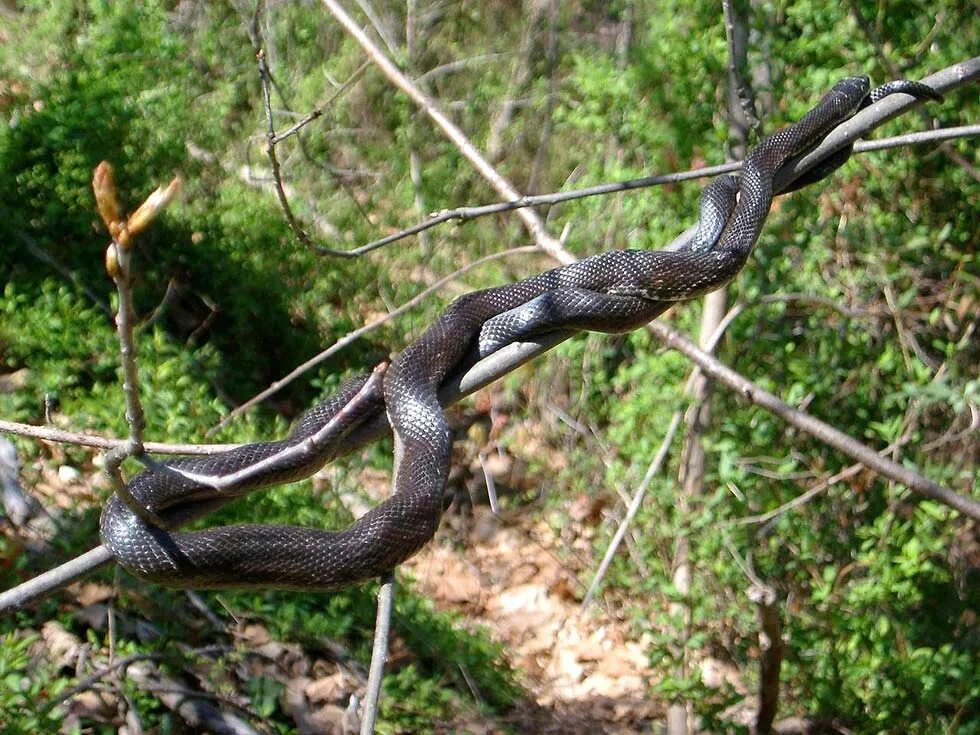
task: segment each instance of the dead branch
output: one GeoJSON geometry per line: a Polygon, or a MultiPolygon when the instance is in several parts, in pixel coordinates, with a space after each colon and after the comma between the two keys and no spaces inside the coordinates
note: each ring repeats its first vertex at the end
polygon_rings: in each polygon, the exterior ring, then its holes
{"type": "Polygon", "coordinates": [[[974,519],[980,520],[980,502],[957,494],[935,483],[912,469],[884,457],[855,439],[807,413],[792,407],[703,351],[679,333],[661,322],[653,322],[646,327],[667,346],[677,350],[696,363],[710,377],[726,385],[751,402],[769,411],[789,424],[857,460],[880,475],[905,485],[912,491],[953,508],[974,519]]]}
{"type": "MultiPolygon", "coordinates": [[[[124,439],[109,438],[97,435],[71,431],[4,420],[0,420],[0,432],[23,436],[47,442],[77,445],[107,450],[125,446],[128,440],[124,439]]],[[[204,455],[213,454],[236,448],[240,444],[179,444],[155,442],[144,442],[144,449],[148,452],[159,454],[180,455],[204,455]]]]}
{"type": "Polygon", "coordinates": [[[115,493],[146,523],[161,527],[162,523],[155,513],[141,504],[132,496],[121,474],[121,466],[127,457],[140,456],[144,453],[143,438],[145,427],[145,418],[141,403],[136,362],[137,350],[134,338],[134,325],[136,318],[133,302],[131,264],[133,239],[144,230],[172,201],[180,187],[180,178],[175,178],[165,187],[158,187],[130,217],[123,217],[119,206],[112,167],[103,160],[93,172],[93,187],[97,208],[112,238],[105,255],[106,270],[116,285],[118,298],[116,322],[123,376],[123,389],[126,405],[125,418],[130,431],[129,437],[123,446],[113,448],[106,453],[104,472],[111,482],[115,493]]]}
{"type": "MultiPolygon", "coordinates": [[[[980,136],[980,125],[970,125],[909,133],[873,141],[857,141],[873,129],[915,105],[919,101],[904,95],[892,95],[873,107],[863,111],[828,135],[820,145],[782,170],[776,180],[777,191],[784,190],[792,181],[847,144],[854,143],[854,153],[870,152],[896,147],[945,141],[980,136]]],[[[348,252],[362,254],[450,221],[465,222],[479,217],[532,207],[552,205],[577,199],[647,188],[653,186],[736,172],[742,167],[740,161],[663,175],[655,175],[556,193],[521,197],[486,205],[462,207],[436,213],[424,221],[391,235],[365,244],[348,252]]],[[[944,93],[980,78],[980,57],[975,57],[928,76],[921,81],[944,93]]],[[[686,239],[686,234],[674,241],[686,239]]]]}
{"type": "Polygon", "coordinates": [[[377,596],[378,601],[371,661],[360,726],[360,735],[373,735],[385,665],[388,659],[389,638],[393,607],[395,581],[393,572],[388,572],[382,579],[382,583],[377,596]]]}
{"type": "MultiPolygon", "coordinates": [[[[473,145],[459,127],[444,114],[436,102],[410,80],[391,62],[336,0],[323,0],[323,3],[343,27],[357,42],[388,79],[426,113],[451,141],[455,144],[462,154],[502,197],[509,200],[519,199],[521,195],[508,180],[499,173],[473,145]]],[[[560,242],[549,235],[545,224],[536,212],[524,209],[517,212],[537,246],[550,254],[560,249],[560,242]]]]}
{"type": "Polygon", "coordinates": [[[582,601],[580,609],[584,610],[590,605],[596,594],[619,546],[625,536],[630,524],[635,517],[641,505],[647,489],[655,476],[659,473],[666,459],[670,445],[679,427],[682,416],[682,412],[676,411],[673,416],[660,446],[632,497],[625,516],[621,521],[605,553],[597,571],[582,601]]]}
{"type": "MultiPolygon", "coordinates": [[[[643,189],[661,185],[712,177],[739,171],[742,165],[742,161],[733,161],[728,163],[665,174],[654,175],[541,195],[526,195],[515,200],[498,202],[485,205],[460,207],[437,212],[417,224],[345,252],[360,255],[451,221],[464,222],[491,215],[504,213],[528,207],[550,206],[579,199],[643,189]]],[[[858,141],[853,148],[855,153],[873,152],[893,148],[980,136],[980,125],[968,125],[909,133],[871,141],[858,141]]]]}
{"type": "Polygon", "coordinates": [[[761,652],[760,660],[759,707],[755,722],[755,732],[765,735],[772,732],[774,719],[778,709],[780,685],[780,670],[785,648],[782,633],[782,628],[776,591],[768,585],[758,581],[751,585],[748,591],[749,599],[756,605],[759,622],[759,641],[761,652]]]}
{"type": "Polygon", "coordinates": [[[215,735],[261,735],[253,728],[244,720],[230,713],[226,713],[210,702],[206,701],[209,697],[188,688],[175,679],[162,673],[157,667],[145,660],[130,664],[127,670],[127,677],[141,689],[154,696],[166,707],[178,715],[193,730],[206,731],[215,735]]]}

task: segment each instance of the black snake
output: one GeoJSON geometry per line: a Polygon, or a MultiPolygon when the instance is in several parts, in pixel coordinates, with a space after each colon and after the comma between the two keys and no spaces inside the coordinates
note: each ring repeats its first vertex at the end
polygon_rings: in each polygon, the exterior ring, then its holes
{"type": "MultiPolygon", "coordinates": [[[[803,119],[765,139],[749,154],[738,177],[720,177],[705,189],[698,232],[691,246],[677,251],[620,250],[605,252],[513,284],[469,293],[457,298],[422,335],[395,358],[381,380],[362,376],[349,381],[339,392],[308,412],[283,441],[247,445],[222,454],[170,461],[142,471],[128,485],[135,500],[166,519],[166,529],[146,523],[117,496],[109,498],[101,518],[101,537],[116,559],[135,576],[178,587],[268,587],[332,591],[383,574],[417,552],[433,536],[440,521],[450,460],[450,433],[436,394],[443,380],[475,349],[482,357],[517,339],[556,328],[624,332],[649,322],[676,301],[689,299],[725,285],[741,269],[758,237],[772,203],[774,174],[790,159],[816,146],[830,130],[866,105],[894,92],[939,99],[930,87],[900,80],[871,91],[866,76],[843,79],[803,119]],[[193,532],[173,532],[172,528],[248,491],[309,476],[331,458],[338,439],[385,408],[395,436],[396,460],[393,494],[343,531],[276,525],[234,525],[193,532]],[[250,467],[258,469],[249,480],[216,489],[215,482],[250,467]],[[283,468],[283,453],[297,456],[283,468]],[[332,420],[326,437],[316,435],[332,420]]],[[[801,183],[821,178],[845,161],[850,150],[844,149],[801,183]]]]}

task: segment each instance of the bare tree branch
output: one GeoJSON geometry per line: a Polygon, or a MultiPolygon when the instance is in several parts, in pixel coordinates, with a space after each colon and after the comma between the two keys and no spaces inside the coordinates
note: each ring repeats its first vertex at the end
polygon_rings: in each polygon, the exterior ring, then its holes
{"type": "MultiPolygon", "coordinates": [[[[284,188],[275,142],[276,133],[271,101],[271,73],[265,58],[264,48],[256,48],[256,54],[260,75],[267,126],[265,151],[271,165],[275,191],[288,225],[303,245],[319,254],[339,255],[341,251],[334,251],[316,244],[312,240],[301,225],[293,212],[284,188]]],[[[258,44],[258,35],[253,35],[253,45],[258,44]]]]}
{"type": "Polygon", "coordinates": [[[911,469],[884,457],[852,437],[805,412],[792,407],[703,351],[679,333],[661,322],[653,322],[646,327],[667,346],[677,350],[693,361],[710,377],[726,385],[751,402],[767,410],[796,428],[856,459],[870,469],[883,476],[900,483],[917,493],[951,507],[974,519],[980,520],[980,502],[954,493],[911,469]]]}
{"type": "MultiPolygon", "coordinates": [[[[415,77],[415,84],[427,84],[435,78],[457,72],[467,68],[507,58],[507,54],[501,53],[489,53],[457,59],[429,69],[415,77]]],[[[416,0],[408,0],[412,5],[416,0]]],[[[409,54],[413,59],[415,54],[409,54]]]]}
{"type": "Polygon", "coordinates": [[[296,134],[304,127],[323,115],[326,107],[361,79],[371,63],[366,61],[359,67],[322,102],[316,106],[313,110],[302,118],[298,122],[281,132],[273,134],[269,139],[269,144],[274,146],[296,134]]]}
{"type": "MultiPolygon", "coordinates": [[[[437,212],[417,224],[373,241],[346,252],[358,255],[366,253],[451,221],[464,222],[490,215],[503,213],[528,207],[549,206],[573,200],[622,192],[639,190],[655,186],[710,177],[740,171],[742,164],[741,160],[728,163],[676,172],[649,176],[548,194],[526,195],[514,200],[476,206],[465,206],[437,212]]],[[[858,141],[853,148],[855,153],[871,152],[893,148],[980,136],[980,125],[968,125],[909,133],[871,141],[858,141]]]]}
{"type": "MultiPolygon", "coordinates": [[[[108,450],[125,446],[128,440],[102,437],[103,436],[68,431],[51,427],[44,427],[4,420],[0,420],[0,432],[23,436],[47,442],[70,444],[108,450]]],[[[145,451],[160,454],[183,455],[208,455],[236,448],[240,444],[178,444],[154,442],[143,442],[145,451]]]]}
{"type": "Polygon", "coordinates": [[[450,221],[464,222],[484,216],[532,207],[556,204],[577,199],[645,188],[653,186],[714,176],[739,170],[742,163],[729,163],[720,165],[661,175],[656,175],[562,192],[540,195],[525,195],[512,200],[477,206],[466,206],[438,212],[422,222],[393,234],[365,244],[349,252],[360,254],[365,253],[450,221]]]}
{"type": "Polygon", "coordinates": [[[748,590],[748,597],[756,605],[759,623],[760,672],[759,677],[759,706],[755,721],[755,731],[761,735],[771,733],[778,708],[780,685],[780,671],[785,649],[777,592],[769,585],[757,580],[748,590]]]}
{"type": "Polygon", "coordinates": [[[641,505],[647,489],[655,476],[661,469],[667,456],[671,444],[679,426],[682,416],[682,412],[676,411],[673,416],[658,451],[649,465],[629,504],[626,514],[620,523],[605,553],[597,571],[580,605],[580,609],[584,610],[590,605],[596,594],[621,542],[625,536],[630,524],[635,517],[641,505]]]}
{"type": "Polygon", "coordinates": [[[99,545],[91,550],[10,589],[0,592],[0,613],[21,608],[26,604],[87,575],[114,559],[105,545],[99,545]]]}
{"type": "Polygon", "coordinates": [[[390,628],[392,616],[395,581],[393,572],[389,572],[383,578],[378,594],[378,604],[371,660],[360,728],[360,735],[373,735],[380,697],[380,693],[384,672],[384,668],[388,658],[390,628]]]}
{"type": "Polygon", "coordinates": [[[165,674],[146,660],[130,663],[127,669],[127,678],[136,683],[138,687],[157,698],[165,706],[183,719],[192,731],[203,731],[217,735],[261,735],[250,724],[237,716],[223,711],[206,699],[210,699],[201,692],[190,690],[179,681],[165,674]]]}
{"type": "MultiPolygon", "coordinates": [[[[362,254],[449,221],[465,222],[479,217],[531,207],[552,205],[572,200],[646,188],[653,186],[736,172],[741,169],[741,161],[661,175],[655,175],[550,194],[526,196],[481,206],[470,206],[441,211],[422,222],[386,237],[368,243],[348,252],[362,254]]],[[[794,180],[833,153],[919,102],[905,95],[892,95],[840,126],[812,151],[782,170],[777,182],[777,190],[783,190],[794,180]]],[[[980,135],[980,125],[967,125],[905,134],[874,141],[857,141],[854,146],[854,153],[877,151],[888,148],[937,142],[980,135]]],[[[980,77],[980,56],[951,66],[921,80],[943,94],[980,77]]]]}
{"type": "Polygon", "coordinates": [[[123,669],[138,661],[158,659],[161,654],[135,653],[119,659],[108,665],[96,671],[67,689],[60,692],[42,705],[42,711],[48,711],[66,702],[76,695],[91,688],[95,684],[116,671],[123,669]]]}
{"type": "Polygon", "coordinates": [[[854,147],[854,152],[872,152],[891,148],[952,140],[980,136],[980,124],[973,124],[913,132],[889,137],[878,140],[860,141],[854,147]]]}
{"type": "MultiPolygon", "coordinates": [[[[733,526],[766,523],[791,510],[802,505],[834,485],[859,473],[865,466],[861,463],[855,463],[832,476],[818,482],[795,498],[772,510],[761,514],[743,517],[730,521],[727,525],[733,526]]],[[[884,449],[879,452],[883,454],[892,450],[893,444],[884,449]]]]}
{"type": "Polygon", "coordinates": [[[127,506],[147,524],[162,526],[162,522],[153,511],[138,502],[130,492],[121,474],[121,466],[127,457],[143,455],[144,451],[143,438],[145,419],[140,399],[136,362],[137,350],[134,338],[135,309],[133,303],[131,264],[133,239],[146,228],[170,202],[179,190],[180,178],[174,178],[168,186],[157,188],[131,216],[123,217],[118,202],[112,167],[104,160],[93,171],[93,189],[98,210],[111,236],[105,257],[106,270],[117,286],[118,308],[116,322],[123,376],[123,389],[126,405],[125,419],[130,430],[129,438],[123,446],[110,449],[105,456],[105,473],[112,483],[114,491],[127,506]]]}
{"type": "MultiPolygon", "coordinates": [[[[321,104],[309,114],[281,134],[277,134],[272,106],[272,87],[276,86],[279,97],[283,98],[282,90],[276,84],[267,60],[259,25],[262,3],[257,3],[251,19],[247,24],[249,36],[257,60],[267,127],[265,151],[270,163],[274,190],[288,225],[300,242],[309,249],[321,255],[331,255],[341,257],[351,257],[355,254],[322,246],[314,242],[303,228],[293,211],[286,193],[276,147],[279,142],[298,132],[311,121],[321,116],[324,108],[328,104],[346,91],[361,78],[368,67],[367,63],[363,64],[321,104]]],[[[360,210],[356,197],[352,196],[353,200],[360,210]]]]}
{"type": "MultiPolygon", "coordinates": [[[[385,75],[418,106],[422,109],[501,196],[510,201],[522,197],[511,183],[498,172],[475,147],[461,130],[442,112],[437,103],[401,72],[382,52],[336,0],[322,0],[326,7],[344,28],[357,42],[385,75]]],[[[535,211],[519,210],[518,215],[538,246],[550,254],[560,251],[560,242],[549,235],[545,224],[535,211]]]]}

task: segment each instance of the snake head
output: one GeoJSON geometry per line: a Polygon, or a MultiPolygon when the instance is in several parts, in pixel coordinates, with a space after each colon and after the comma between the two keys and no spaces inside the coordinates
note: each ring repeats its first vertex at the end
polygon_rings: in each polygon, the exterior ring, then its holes
{"type": "Polygon", "coordinates": [[[835,84],[828,94],[828,96],[840,96],[845,102],[845,107],[852,111],[856,111],[862,107],[868,98],[870,91],[870,79],[866,76],[855,76],[844,78],[835,84]]]}

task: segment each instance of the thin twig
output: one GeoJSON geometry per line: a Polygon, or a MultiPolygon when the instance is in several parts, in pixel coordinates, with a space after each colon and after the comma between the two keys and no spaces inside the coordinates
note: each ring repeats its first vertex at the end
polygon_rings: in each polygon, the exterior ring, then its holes
{"type": "Polygon", "coordinates": [[[370,668],[361,718],[360,735],[373,735],[375,726],[385,665],[388,659],[389,641],[394,595],[395,581],[393,572],[389,572],[384,575],[378,594],[378,603],[370,668]]]}
{"type": "MultiPolygon", "coordinates": [[[[469,67],[506,58],[509,55],[502,53],[490,53],[457,59],[434,67],[422,73],[415,77],[415,82],[417,85],[426,84],[436,77],[455,73],[469,67]]],[[[409,56],[414,58],[415,54],[410,53],[409,56]]],[[[410,36],[406,31],[406,37],[410,36]]]]}
{"type": "Polygon", "coordinates": [[[370,242],[348,252],[360,255],[450,221],[464,222],[488,215],[498,214],[530,207],[552,205],[577,199],[645,188],[657,185],[679,182],[728,173],[739,170],[742,163],[731,163],[681,172],[650,176],[550,194],[521,196],[512,200],[477,206],[466,206],[437,212],[422,222],[388,236],[370,242]]]}
{"type": "Polygon", "coordinates": [[[392,38],[390,33],[379,18],[371,5],[365,0],[355,0],[357,4],[368,19],[378,36],[384,43],[387,48],[390,55],[394,56],[396,53],[396,45],[392,38]]]}
{"type": "MultiPolygon", "coordinates": [[[[366,61],[344,82],[335,86],[333,93],[310,113],[301,117],[295,114],[300,120],[281,134],[275,132],[271,104],[271,95],[273,88],[288,111],[292,115],[285,93],[274,77],[263,47],[264,43],[259,25],[264,3],[260,1],[255,4],[254,11],[249,19],[241,12],[257,60],[267,123],[266,146],[271,154],[270,162],[273,168],[272,181],[281,206],[285,202],[288,206],[288,199],[282,177],[275,146],[284,139],[297,133],[311,121],[322,116],[325,107],[352,86],[371,65],[366,61]]],[[[345,174],[360,175],[355,171],[344,171],[333,166],[315,161],[302,136],[297,136],[299,149],[304,159],[313,165],[321,167],[338,182],[339,187],[349,196],[354,206],[368,224],[374,226],[361,203],[345,180],[345,174]]],[[[314,244],[301,227],[290,206],[283,207],[287,223],[303,245],[317,252],[332,253],[340,257],[350,257],[343,251],[337,251],[314,244]]]]}
{"type": "Polygon", "coordinates": [[[971,125],[956,126],[923,131],[917,131],[889,137],[878,140],[860,141],[855,145],[854,152],[869,152],[904,146],[946,141],[956,139],[980,136],[980,123],[971,125]]]}
{"type": "MultiPolygon", "coordinates": [[[[265,152],[269,160],[272,171],[275,191],[288,225],[303,245],[319,254],[341,254],[314,243],[298,221],[291,207],[283,185],[280,166],[275,145],[276,134],[274,118],[271,103],[271,73],[266,62],[264,50],[259,48],[256,53],[263,95],[263,101],[267,124],[265,152]]],[[[252,43],[258,43],[257,39],[252,43]]]]}
{"type": "Polygon", "coordinates": [[[117,286],[118,308],[115,320],[117,328],[123,376],[123,390],[126,407],[125,416],[129,431],[129,437],[123,446],[111,449],[105,455],[105,475],[109,478],[115,493],[145,523],[160,527],[162,523],[155,513],[139,502],[130,492],[121,474],[121,465],[127,458],[140,456],[144,453],[143,436],[145,428],[145,418],[140,399],[137,366],[137,348],[134,338],[135,310],[133,302],[131,265],[133,239],[144,230],[169,203],[179,189],[180,181],[177,177],[166,187],[160,187],[146,199],[131,216],[124,218],[119,207],[112,167],[104,160],[93,171],[93,189],[97,208],[111,236],[111,240],[105,255],[106,270],[117,286]]]}
{"type": "Polygon", "coordinates": [[[660,470],[667,456],[668,451],[679,426],[683,415],[681,411],[675,411],[658,451],[650,463],[640,484],[635,491],[628,508],[627,512],[621,521],[607,549],[596,573],[581,604],[580,609],[584,611],[591,603],[597,592],[617,550],[640,507],[644,496],[653,479],[660,470]]]}
{"type": "Polygon", "coordinates": [[[533,245],[509,249],[482,257],[441,278],[415,296],[383,316],[352,331],[339,339],[329,347],[298,366],[262,391],[235,408],[211,429],[211,433],[221,428],[255,405],[284,387],[303,374],[331,357],[352,342],[375,330],[413,308],[445,285],[473,269],[491,261],[520,254],[527,254],[538,251],[533,245]]]}
{"type": "MultiPolygon", "coordinates": [[[[114,239],[110,248],[115,250],[118,266],[115,272],[111,274],[117,287],[118,309],[115,319],[123,373],[123,389],[126,405],[125,417],[130,433],[124,445],[109,451],[106,455],[105,472],[112,480],[117,493],[124,497],[128,494],[120,473],[121,463],[128,457],[143,454],[143,434],[145,427],[145,418],[140,399],[136,363],[137,351],[133,335],[133,324],[135,320],[130,272],[131,254],[128,247],[124,247],[114,239]]],[[[134,508],[142,506],[131,497],[127,499],[127,505],[132,504],[134,508]]]]}
{"type": "MultiPolygon", "coordinates": [[[[834,475],[819,482],[791,500],[770,511],[756,515],[742,517],[729,521],[726,525],[735,526],[765,523],[787,512],[808,502],[817,495],[841,481],[848,479],[864,469],[864,465],[860,463],[855,463],[834,475]]],[[[893,449],[891,445],[881,452],[887,452],[893,449]]]]}
{"type": "Polygon", "coordinates": [[[338,86],[328,98],[318,105],[309,113],[292,126],[279,133],[274,133],[268,140],[269,144],[274,146],[293,135],[298,133],[301,129],[323,115],[326,107],[357,82],[371,65],[370,62],[365,62],[352,73],[348,79],[338,86]]]}
{"type": "MultiPolygon", "coordinates": [[[[108,438],[96,435],[68,431],[60,429],[8,421],[0,419],[0,432],[23,436],[48,442],[69,444],[107,450],[125,446],[128,440],[124,439],[108,438]]],[[[151,453],[175,455],[210,455],[236,448],[241,444],[178,444],[154,442],[144,442],[144,449],[151,453]]]]}
{"type": "Polygon", "coordinates": [[[101,545],[8,590],[0,592],[0,613],[21,608],[29,602],[44,596],[54,590],[59,589],[103,566],[114,559],[107,547],[101,545]]]}
{"type": "Polygon", "coordinates": [[[140,688],[156,697],[162,704],[180,717],[192,731],[203,731],[228,735],[261,735],[249,723],[233,714],[224,712],[208,700],[224,701],[212,695],[197,691],[192,691],[178,681],[164,674],[146,661],[131,663],[126,677],[140,688]]]}
{"type": "Polygon", "coordinates": [[[89,689],[103,678],[138,661],[150,660],[162,658],[160,654],[135,653],[117,660],[93,673],[66,690],[59,692],[58,695],[41,704],[40,708],[42,712],[48,712],[78,694],[89,689]]]}

